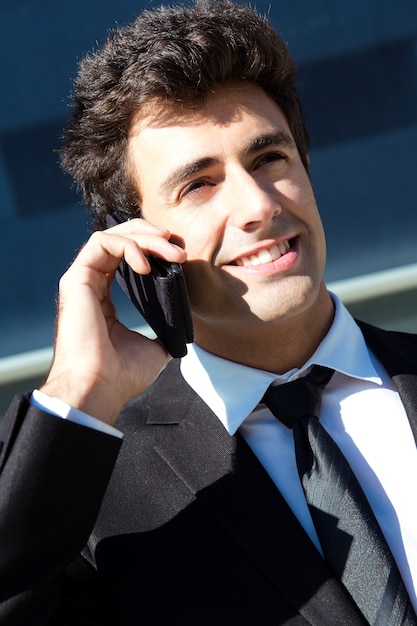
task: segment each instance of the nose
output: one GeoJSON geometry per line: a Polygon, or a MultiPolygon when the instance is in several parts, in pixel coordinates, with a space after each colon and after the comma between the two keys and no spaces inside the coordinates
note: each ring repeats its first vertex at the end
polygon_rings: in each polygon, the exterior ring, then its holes
{"type": "Polygon", "coordinates": [[[229,179],[228,184],[226,206],[229,206],[229,224],[239,229],[250,232],[268,227],[272,219],[281,213],[282,210],[277,191],[272,184],[259,181],[248,172],[242,168],[239,172],[235,172],[229,179]]]}

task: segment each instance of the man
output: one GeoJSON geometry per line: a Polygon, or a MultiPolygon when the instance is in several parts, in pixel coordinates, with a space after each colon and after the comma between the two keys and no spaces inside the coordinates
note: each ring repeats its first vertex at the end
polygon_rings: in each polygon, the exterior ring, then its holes
{"type": "MultiPolygon", "coordinates": [[[[239,624],[313,624],[416,623],[412,608],[400,622],[392,608],[375,609],[376,619],[364,617],[326,560],[298,480],[291,430],[276,420],[261,401],[270,384],[304,377],[315,363],[336,370],[324,393],[320,421],[339,444],[362,484],[398,566],[415,612],[417,577],[415,483],[416,472],[417,338],[358,326],[324,284],[325,238],[309,177],[308,144],[295,87],[295,68],[288,51],[269,24],[249,8],[226,2],[201,2],[190,8],[163,8],[143,13],[133,25],[115,31],[102,50],[82,61],[75,92],[75,110],[62,161],[80,186],[98,227],[61,280],[54,361],[42,389],[14,400],[3,426],[0,489],[0,615],[2,624],[239,624]],[[184,265],[196,338],[182,362],[171,361],[163,346],[123,327],[111,302],[110,287],[117,267],[123,256],[137,273],[149,272],[148,253],[184,265]],[[106,230],[106,215],[120,210],[134,219],[106,230]]],[[[363,587],[376,585],[363,564],[363,587]]]]}

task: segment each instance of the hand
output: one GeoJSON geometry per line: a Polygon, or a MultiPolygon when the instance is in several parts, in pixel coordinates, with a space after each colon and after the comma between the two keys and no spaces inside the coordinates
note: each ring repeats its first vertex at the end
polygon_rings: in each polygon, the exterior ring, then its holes
{"type": "Polygon", "coordinates": [[[156,378],[171,358],[159,340],[151,340],[127,328],[118,321],[116,312],[110,296],[110,288],[118,265],[123,256],[136,273],[149,274],[150,266],[145,255],[154,254],[169,261],[183,263],[186,259],[185,251],[169,241],[170,233],[141,219],[134,219],[104,231],[97,231],[90,238],[60,281],[56,336],[53,363],[47,379],[42,388],[43,392],[110,424],[114,423],[121,409],[127,401],[144,391],[156,378]]]}

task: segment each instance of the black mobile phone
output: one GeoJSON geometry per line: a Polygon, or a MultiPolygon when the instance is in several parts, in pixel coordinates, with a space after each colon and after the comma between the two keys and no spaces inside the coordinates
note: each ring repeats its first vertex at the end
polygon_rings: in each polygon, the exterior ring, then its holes
{"type": "MultiPolygon", "coordinates": [[[[151,266],[151,273],[144,275],[134,272],[123,258],[116,273],[116,279],[133,304],[137,309],[162,342],[172,357],[177,358],[184,356],[187,352],[186,344],[193,342],[193,327],[187,289],[182,269],[180,264],[168,262],[154,256],[147,256],[148,260],[151,266]]],[[[128,220],[130,216],[126,216],[115,210],[112,215],[108,214],[106,220],[108,226],[110,227],[128,220]]]]}

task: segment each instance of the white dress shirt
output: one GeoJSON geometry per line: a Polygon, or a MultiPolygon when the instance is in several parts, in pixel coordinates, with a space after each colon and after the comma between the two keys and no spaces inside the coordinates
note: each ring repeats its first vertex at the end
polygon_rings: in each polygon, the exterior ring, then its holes
{"type": "MultiPolygon", "coordinates": [[[[313,364],[320,364],[337,370],[323,393],[320,421],[338,444],[352,467],[367,496],[397,563],[414,607],[417,612],[417,500],[416,495],[417,463],[417,450],[405,411],[391,380],[381,365],[368,349],[359,328],[338,298],[332,294],[336,307],[335,319],[329,332],[314,354],[300,370],[294,369],[281,376],[228,361],[207,352],[195,344],[189,346],[188,354],[181,360],[181,372],[187,382],[215,413],[230,435],[234,435],[238,429],[280,491],[297,518],[321,553],[321,548],[311,519],[298,476],[291,430],[279,422],[261,402],[262,396],[271,383],[280,384],[304,375],[313,364]]],[[[35,391],[31,401],[40,408],[87,426],[103,430],[103,423],[69,407],[62,402],[35,391]]],[[[116,429],[105,425],[106,432],[121,435],[116,429]]]]}
{"type": "Polygon", "coordinates": [[[417,612],[417,450],[411,429],[402,404],[390,378],[376,358],[368,349],[358,326],[338,298],[332,294],[336,307],[335,319],[329,332],[314,354],[300,370],[294,369],[282,376],[254,369],[218,357],[193,344],[181,363],[181,371],[186,381],[210,407],[231,435],[239,430],[280,491],[317,548],[321,550],[302,490],[297,471],[292,432],[275,418],[265,406],[259,404],[265,391],[272,382],[283,383],[304,375],[313,364],[320,364],[337,370],[323,393],[320,421],[339,446],[348,460],[367,496],[398,565],[414,607],[417,612]]]}

